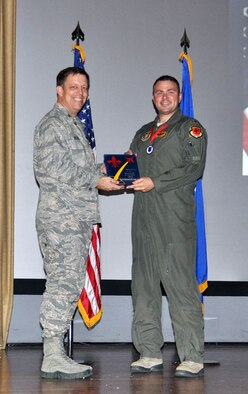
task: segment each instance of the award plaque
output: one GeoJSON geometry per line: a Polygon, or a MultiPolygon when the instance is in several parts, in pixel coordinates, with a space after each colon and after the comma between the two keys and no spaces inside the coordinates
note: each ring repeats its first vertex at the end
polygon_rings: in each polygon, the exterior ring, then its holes
{"type": "Polygon", "coordinates": [[[132,182],[140,177],[137,163],[135,155],[121,154],[104,154],[104,162],[107,171],[107,175],[122,183],[126,186],[132,184],[132,182]]]}

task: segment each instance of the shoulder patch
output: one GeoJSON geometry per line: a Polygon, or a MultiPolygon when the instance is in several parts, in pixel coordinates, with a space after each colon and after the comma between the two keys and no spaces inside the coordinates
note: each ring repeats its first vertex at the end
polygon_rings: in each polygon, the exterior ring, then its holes
{"type": "Polygon", "coordinates": [[[203,133],[203,129],[201,127],[197,126],[191,126],[189,130],[189,133],[192,137],[197,138],[198,138],[202,137],[203,133]]]}

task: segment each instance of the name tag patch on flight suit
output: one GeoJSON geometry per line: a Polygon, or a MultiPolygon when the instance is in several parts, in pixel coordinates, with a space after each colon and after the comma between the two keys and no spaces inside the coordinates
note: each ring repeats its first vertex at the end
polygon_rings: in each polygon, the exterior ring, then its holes
{"type": "Polygon", "coordinates": [[[189,133],[192,137],[197,138],[202,137],[203,133],[201,128],[198,126],[191,126],[190,131],[189,129],[189,133]]]}
{"type": "Polygon", "coordinates": [[[157,134],[156,138],[162,138],[168,134],[166,131],[162,130],[157,134]]]}
{"type": "MultiPolygon", "coordinates": [[[[148,140],[151,136],[152,134],[153,136],[153,129],[147,132],[141,137],[141,141],[144,142],[148,140]]],[[[158,134],[157,132],[155,138],[161,138],[165,137],[168,133],[166,131],[162,130],[160,131],[158,131],[158,134]]]]}

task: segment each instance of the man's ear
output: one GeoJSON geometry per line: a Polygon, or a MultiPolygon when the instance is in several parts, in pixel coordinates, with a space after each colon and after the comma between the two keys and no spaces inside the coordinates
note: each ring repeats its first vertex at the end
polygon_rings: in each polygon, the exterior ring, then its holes
{"type": "Polygon", "coordinates": [[[155,105],[153,98],[152,97],[152,101],[153,107],[156,113],[158,114],[158,111],[155,105]]]}
{"type": "Polygon", "coordinates": [[[57,94],[59,97],[63,96],[63,90],[62,86],[57,86],[56,88],[57,94]]]}
{"type": "Polygon", "coordinates": [[[182,97],[182,93],[180,93],[179,96],[179,103],[181,103],[182,97]]]}

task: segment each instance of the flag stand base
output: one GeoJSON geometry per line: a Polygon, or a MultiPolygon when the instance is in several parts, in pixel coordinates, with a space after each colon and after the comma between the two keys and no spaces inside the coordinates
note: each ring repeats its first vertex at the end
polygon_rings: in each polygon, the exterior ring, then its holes
{"type": "Polygon", "coordinates": [[[205,367],[206,366],[219,366],[220,364],[220,362],[216,360],[205,360],[203,362],[205,367]]]}
{"type": "MultiPolygon", "coordinates": [[[[216,360],[204,360],[203,362],[204,366],[219,366],[220,364],[220,362],[216,360]]],[[[177,366],[181,363],[180,362],[178,359],[176,362],[175,360],[172,364],[172,365],[177,366]]]]}
{"type": "MultiPolygon", "coordinates": [[[[70,326],[67,332],[66,352],[67,356],[72,359],[73,359],[73,343],[74,325],[73,320],[71,320],[70,326]]],[[[79,362],[77,361],[78,364],[85,364],[85,361],[81,361],[79,362]]]]}
{"type": "Polygon", "coordinates": [[[70,326],[67,333],[67,343],[66,350],[67,356],[71,358],[72,360],[73,358],[73,320],[71,320],[70,326]]]}

